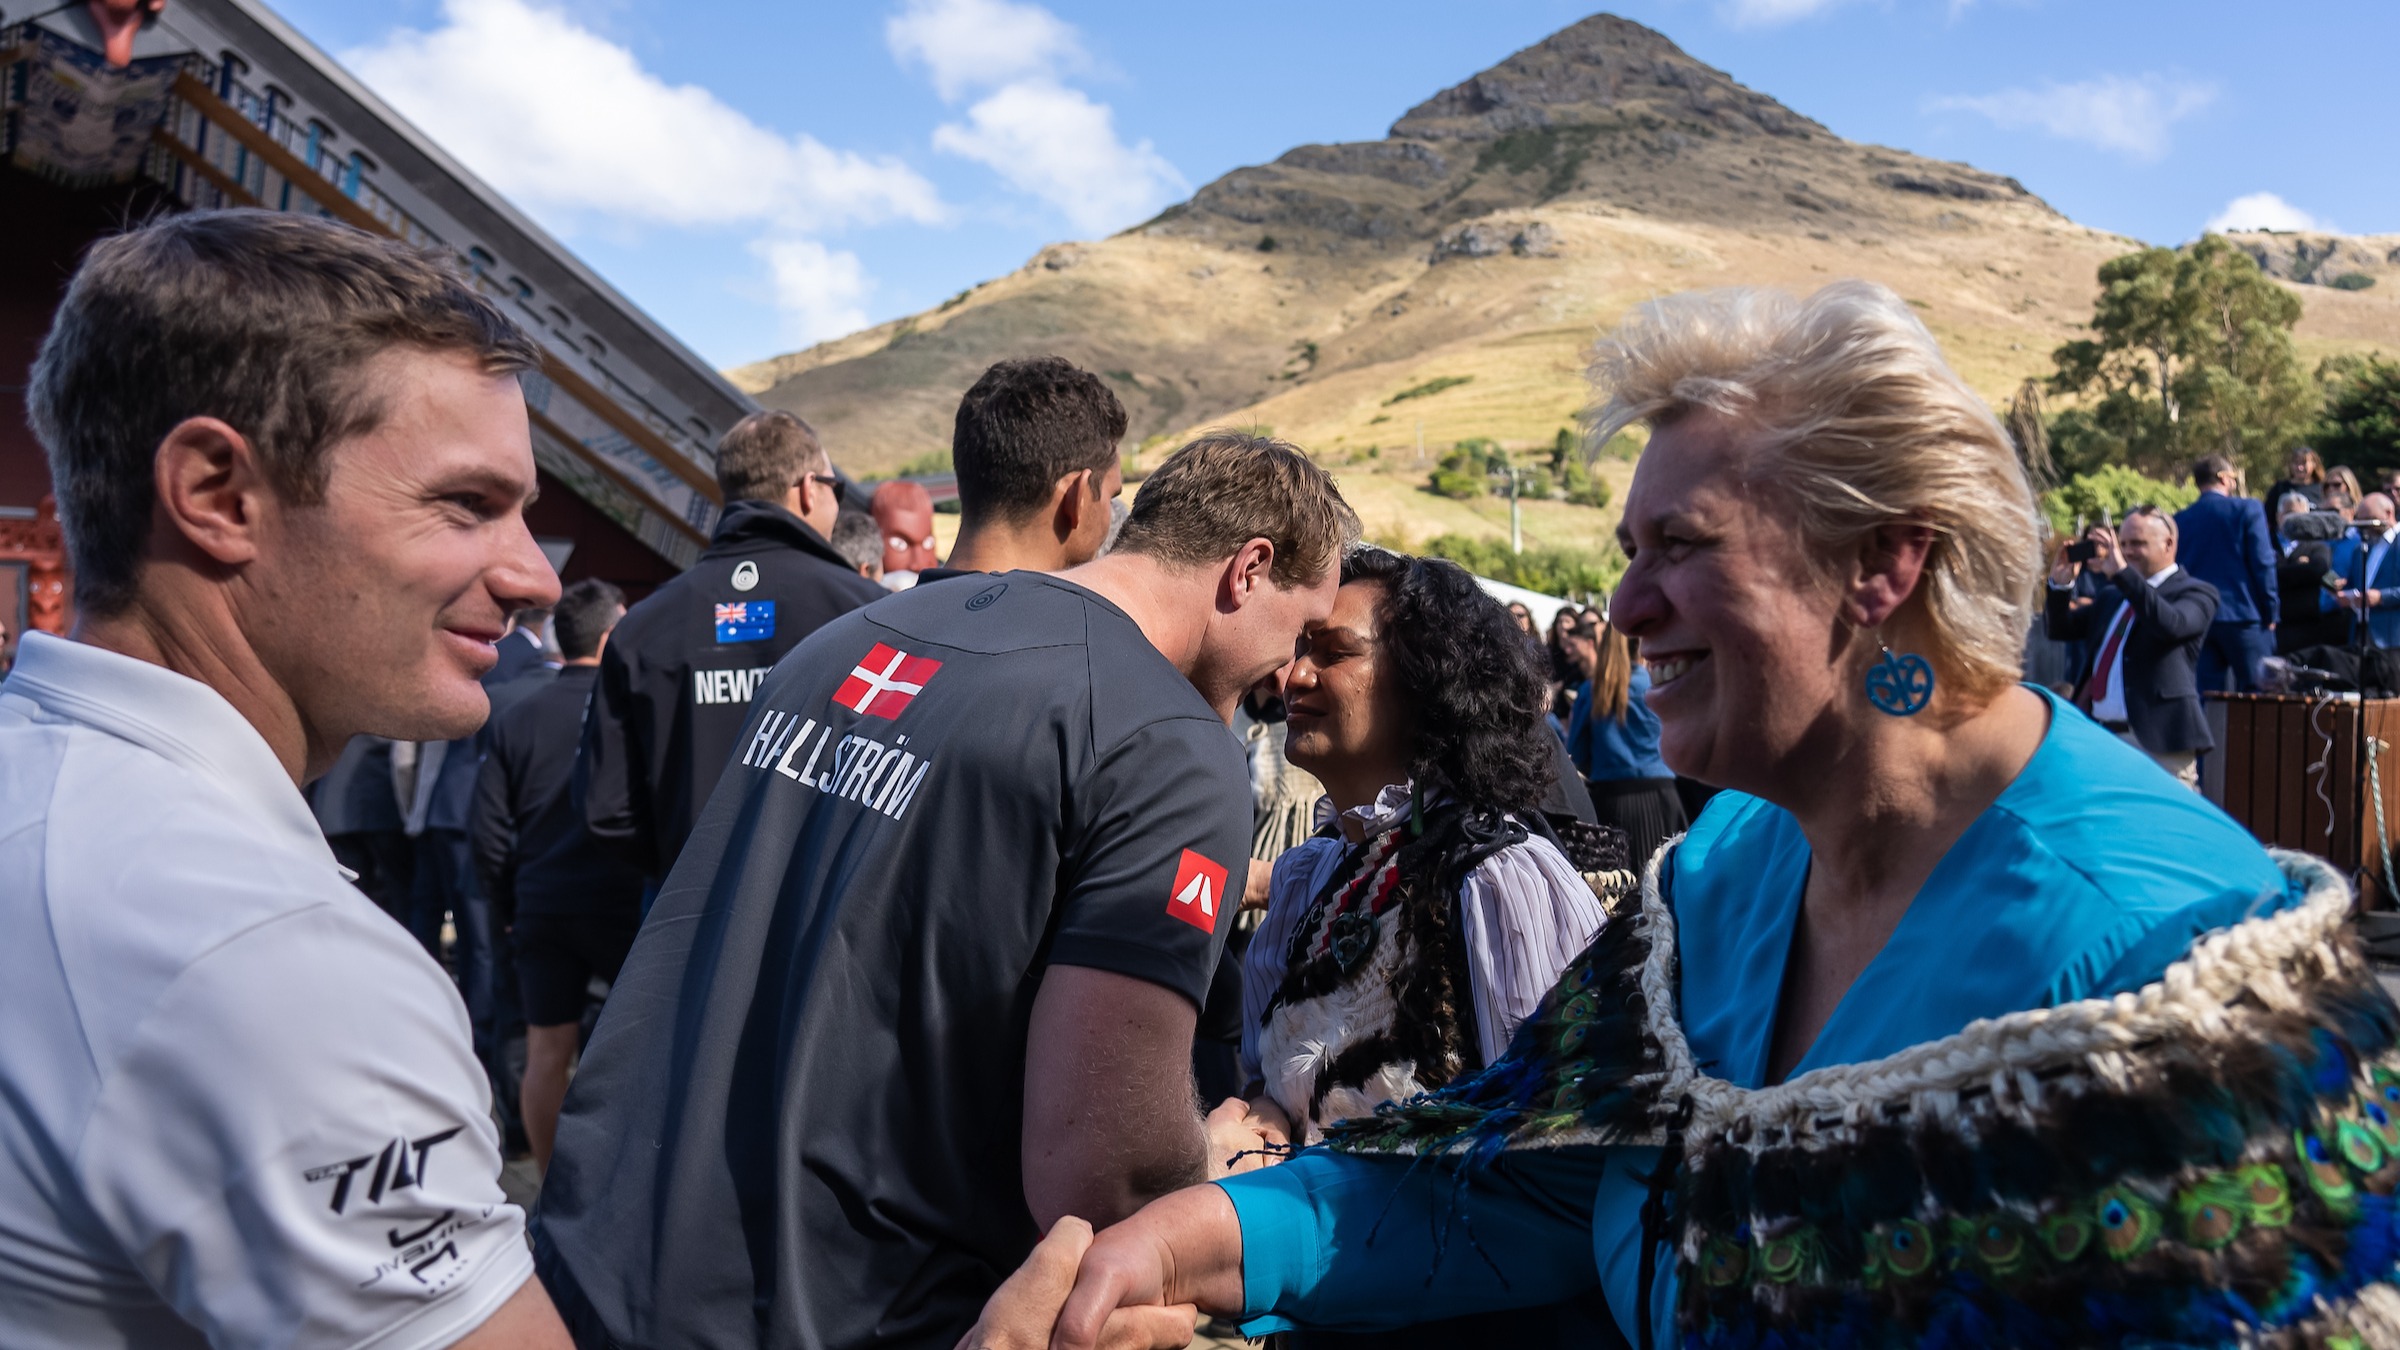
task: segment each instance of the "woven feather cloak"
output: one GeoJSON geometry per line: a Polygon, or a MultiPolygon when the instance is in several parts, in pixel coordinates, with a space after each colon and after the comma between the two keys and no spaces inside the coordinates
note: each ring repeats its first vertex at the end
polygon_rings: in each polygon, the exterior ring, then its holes
{"type": "Polygon", "coordinates": [[[1819,1069],[1768,1089],[1743,1089],[1698,1071],[1674,1010],[1675,919],[1658,892],[1664,849],[1644,876],[1640,924],[1613,924],[1569,969],[1499,1062],[1443,1091],[1332,1130],[1333,1148],[1484,1161],[1506,1148],[1662,1143],[1682,1164],[1658,1181],[1672,1202],[1652,1212],[1679,1268],[1678,1333],[1688,1350],[1947,1349],[1951,1347],[2400,1347],[2400,1017],[2349,929],[2349,887],[2319,859],[2278,853],[2296,905],[2204,936],[2157,981],[2137,992],[1993,1018],[1878,1061],[1819,1069]]]}

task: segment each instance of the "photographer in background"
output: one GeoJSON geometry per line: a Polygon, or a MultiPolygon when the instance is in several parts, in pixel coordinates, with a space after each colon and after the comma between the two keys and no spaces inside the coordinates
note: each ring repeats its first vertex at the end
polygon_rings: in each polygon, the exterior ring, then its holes
{"type": "Polygon", "coordinates": [[[2076,701],[2107,729],[2139,748],[2186,785],[2197,787],[2196,755],[2214,747],[2201,707],[2196,676],[2198,653],[2219,608],[2216,589],[2178,567],[2175,522],[2153,506],[2130,510],[2119,531],[2102,527],[2085,543],[2062,546],[2049,577],[2047,612],[2052,633],[2059,636],[2097,635],[2098,645],[2090,673],[2076,701]],[[2078,611],[2070,607],[2077,571],[2096,573],[2109,582],[2096,605],[2078,611]],[[2092,556],[2078,561],[2087,546],[2092,556]]]}

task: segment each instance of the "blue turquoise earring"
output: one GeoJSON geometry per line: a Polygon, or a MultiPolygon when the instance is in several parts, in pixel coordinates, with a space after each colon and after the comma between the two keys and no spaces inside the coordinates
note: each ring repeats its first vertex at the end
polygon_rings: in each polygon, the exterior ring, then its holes
{"type": "Polygon", "coordinates": [[[1913,716],[1929,705],[1936,679],[1929,663],[1920,655],[1897,656],[1886,646],[1882,646],[1882,660],[1866,674],[1865,686],[1868,699],[1876,709],[1888,715],[1913,716]]]}

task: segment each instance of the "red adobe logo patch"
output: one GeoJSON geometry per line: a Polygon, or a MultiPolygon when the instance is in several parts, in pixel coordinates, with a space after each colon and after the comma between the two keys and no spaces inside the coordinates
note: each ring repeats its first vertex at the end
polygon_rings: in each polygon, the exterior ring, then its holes
{"type": "Polygon", "coordinates": [[[881,642],[874,645],[832,697],[835,702],[860,713],[889,720],[897,718],[943,664],[930,658],[915,657],[881,642]]]}
{"type": "Polygon", "coordinates": [[[1213,935],[1218,912],[1225,894],[1228,869],[1187,848],[1182,853],[1167,912],[1171,916],[1213,935]]]}

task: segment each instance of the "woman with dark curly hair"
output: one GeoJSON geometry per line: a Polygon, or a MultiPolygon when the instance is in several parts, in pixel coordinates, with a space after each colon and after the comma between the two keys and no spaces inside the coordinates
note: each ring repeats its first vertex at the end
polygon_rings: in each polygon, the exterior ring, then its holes
{"type": "MultiPolygon", "coordinates": [[[[1288,673],[1288,757],[1326,785],[1326,813],[1340,823],[1277,860],[1267,911],[1244,960],[1244,1061],[1268,1105],[1289,1118],[1294,1142],[1314,1142],[1324,1125],[1415,1095],[1493,1060],[1566,963],[1602,926],[1603,908],[1538,807],[1553,776],[1554,741],[1542,718],[1546,686],[1536,650],[1467,572],[1451,563],[1364,549],[1345,561],[1335,609],[1288,673]]],[[[1581,854],[1599,841],[1580,834],[1571,849],[1581,854]]]]}

